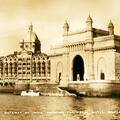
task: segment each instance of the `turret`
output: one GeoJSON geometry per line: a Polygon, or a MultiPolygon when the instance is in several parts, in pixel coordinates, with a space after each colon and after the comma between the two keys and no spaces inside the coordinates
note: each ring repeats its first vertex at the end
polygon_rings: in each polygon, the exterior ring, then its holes
{"type": "Polygon", "coordinates": [[[89,71],[89,78],[87,79],[92,80],[94,80],[95,75],[94,74],[94,56],[93,47],[94,43],[93,34],[93,29],[92,31],[93,27],[92,25],[93,23],[92,18],[89,16],[91,15],[89,15],[86,21],[86,41],[85,50],[88,51],[89,55],[89,69],[88,67],[89,71]]]}
{"type": "Polygon", "coordinates": [[[31,23],[28,27],[28,31],[31,32],[33,31],[33,25],[31,23]]]}
{"type": "Polygon", "coordinates": [[[89,16],[91,15],[89,15],[86,21],[86,29],[87,31],[92,30],[92,26],[93,22],[91,17],[89,16]]]}
{"type": "Polygon", "coordinates": [[[67,22],[66,20],[63,26],[63,34],[67,34],[69,31],[69,24],[67,22]]]}
{"type": "Polygon", "coordinates": [[[113,35],[114,33],[114,26],[111,20],[110,21],[108,25],[108,27],[109,35],[113,35]]]}

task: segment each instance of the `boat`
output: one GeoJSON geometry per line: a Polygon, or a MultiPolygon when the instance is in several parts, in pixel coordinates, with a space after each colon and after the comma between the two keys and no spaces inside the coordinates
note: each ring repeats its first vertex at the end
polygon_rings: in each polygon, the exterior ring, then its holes
{"type": "Polygon", "coordinates": [[[21,92],[21,96],[39,96],[39,92],[34,92],[33,90],[29,90],[27,91],[23,91],[21,92]]]}
{"type": "Polygon", "coordinates": [[[86,94],[86,92],[79,92],[79,95],[85,96],[86,94]]]}

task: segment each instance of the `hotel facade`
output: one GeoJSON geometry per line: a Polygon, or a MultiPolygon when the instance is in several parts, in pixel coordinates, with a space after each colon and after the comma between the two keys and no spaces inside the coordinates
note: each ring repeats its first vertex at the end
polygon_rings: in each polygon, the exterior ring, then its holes
{"type": "Polygon", "coordinates": [[[34,81],[38,82],[41,81],[45,82],[50,81],[50,60],[48,55],[44,53],[41,53],[41,43],[37,36],[35,32],[33,32],[33,25],[30,25],[28,29],[28,32],[24,39],[19,42],[20,50],[21,51],[15,52],[6,56],[0,57],[0,80],[6,82],[26,82],[30,82],[34,81]]]}

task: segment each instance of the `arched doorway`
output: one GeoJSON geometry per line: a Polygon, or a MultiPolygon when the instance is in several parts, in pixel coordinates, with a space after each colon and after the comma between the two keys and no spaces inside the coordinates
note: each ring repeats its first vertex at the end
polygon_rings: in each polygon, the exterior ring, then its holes
{"type": "Polygon", "coordinates": [[[105,65],[105,59],[102,57],[98,59],[98,61],[97,65],[98,63],[97,68],[97,79],[101,80],[105,80],[105,75],[106,77],[105,70],[106,72],[105,65]]]}
{"type": "Polygon", "coordinates": [[[57,81],[55,82],[60,83],[62,79],[62,75],[63,67],[62,62],[58,62],[57,64],[56,75],[56,79],[57,81]]]}
{"type": "Polygon", "coordinates": [[[84,62],[81,56],[79,55],[75,56],[75,58],[73,60],[73,81],[77,81],[78,80],[83,81],[84,79],[84,62]]]}
{"type": "Polygon", "coordinates": [[[101,70],[100,77],[101,80],[105,80],[105,75],[103,71],[104,70],[101,70]]]}

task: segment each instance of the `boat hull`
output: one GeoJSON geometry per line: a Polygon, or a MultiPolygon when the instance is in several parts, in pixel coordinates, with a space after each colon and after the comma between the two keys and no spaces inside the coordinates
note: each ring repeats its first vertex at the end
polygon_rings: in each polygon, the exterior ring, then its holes
{"type": "Polygon", "coordinates": [[[27,91],[29,92],[25,91],[22,91],[21,94],[21,96],[39,96],[39,92],[27,91]]]}

